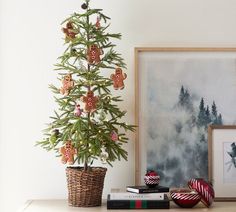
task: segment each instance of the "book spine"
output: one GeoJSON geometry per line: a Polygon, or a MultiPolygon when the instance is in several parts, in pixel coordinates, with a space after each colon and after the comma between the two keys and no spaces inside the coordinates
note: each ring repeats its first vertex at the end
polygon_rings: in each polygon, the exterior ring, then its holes
{"type": "Polygon", "coordinates": [[[169,189],[168,188],[164,189],[154,189],[150,190],[146,189],[136,189],[128,188],[126,189],[128,192],[137,193],[141,193],[139,194],[144,193],[156,193],[169,192],[169,189]]]}
{"type": "Polygon", "coordinates": [[[107,209],[169,209],[170,205],[169,206],[169,201],[157,201],[139,200],[107,200],[107,209]]]}
{"type": "Polygon", "coordinates": [[[128,188],[126,188],[126,191],[134,193],[140,193],[138,189],[128,188]]]}
{"type": "Polygon", "coordinates": [[[129,193],[111,193],[110,196],[110,200],[164,200],[164,193],[156,193],[150,194],[152,193],[146,194],[137,194],[131,193],[133,194],[129,193]]]}
{"type": "Polygon", "coordinates": [[[158,189],[154,190],[155,189],[151,190],[142,190],[142,189],[138,192],[141,193],[156,193],[169,192],[169,189],[165,189],[159,190],[158,189]]]}

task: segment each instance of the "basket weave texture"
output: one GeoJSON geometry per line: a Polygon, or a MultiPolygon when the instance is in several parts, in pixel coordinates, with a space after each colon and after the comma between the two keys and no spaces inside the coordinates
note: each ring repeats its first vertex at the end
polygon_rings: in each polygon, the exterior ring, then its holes
{"type": "Polygon", "coordinates": [[[68,193],[68,203],[70,206],[79,207],[89,207],[100,206],[102,201],[102,194],[104,182],[105,175],[107,170],[106,168],[98,167],[91,167],[88,171],[84,171],[84,167],[67,167],[66,170],[67,179],[68,193]]]}

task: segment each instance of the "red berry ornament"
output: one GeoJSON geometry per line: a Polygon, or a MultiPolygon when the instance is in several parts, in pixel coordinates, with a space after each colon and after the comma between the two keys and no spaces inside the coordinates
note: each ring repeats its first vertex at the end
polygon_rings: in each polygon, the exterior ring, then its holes
{"type": "Polygon", "coordinates": [[[118,134],[114,131],[112,131],[111,136],[111,140],[113,141],[117,141],[118,139],[118,134]]]}
{"type": "Polygon", "coordinates": [[[83,110],[81,109],[79,104],[78,103],[75,107],[75,108],[74,112],[75,116],[80,117],[82,114],[83,110]]]}
{"type": "Polygon", "coordinates": [[[146,185],[147,186],[151,188],[152,188],[158,185],[160,181],[160,177],[157,172],[156,172],[152,170],[150,171],[148,171],[145,176],[144,179],[144,181],[146,185]]]}
{"type": "Polygon", "coordinates": [[[101,26],[100,21],[100,17],[97,17],[96,26],[96,27],[98,30],[101,26]]]}

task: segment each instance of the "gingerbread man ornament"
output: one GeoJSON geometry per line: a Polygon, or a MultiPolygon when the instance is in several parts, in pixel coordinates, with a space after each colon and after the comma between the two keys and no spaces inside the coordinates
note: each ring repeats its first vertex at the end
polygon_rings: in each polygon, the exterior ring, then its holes
{"type": "Polygon", "coordinates": [[[62,28],[63,33],[66,35],[65,39],[67,42],[74,39],[78,33],[74,28],[72,22],[69,21],[68,23],[67,21],[66,28],[62,28]]]}
{"type": "Polygon", "coordinates": [[[115,73],[116,74],[112,74],[110,77],[112,81],[113,79],[113,86],[115,90],[119,89],[123,89],[125,86],[123,81],[127,78],[127,75],[125,73],[121,73],[123,72],[121,68],[116,68],[115,73]]]}
{"type": "Polygon", "coordinates": [[[96,109],[96,105],[98,101],[98,97],[96,95],[95,97],[93,91],[88,91],[86,96],[82,96],[81,99],[81,101],[85,103],[85,109],[84,107],[85,112],[94,112],[96,109]]]}
{"type": "Polygon", "coordinates": [[[103,52],[96,44],[94,44],[90,46],[87,53],[87,59],[89,64],[97,64],[101,61],[100,56],[101,54],[102,56],[103,52]]]}
{"type": "Polygon", "coordinates": [[[65,145],[66,146],[61,147],[60,150],[61,155],[62,153],[61,162],[64,164],[68,163],[70,165],[74,164],[74,155],[76,154],[76,150],[73,146],[71,141],[69,140],[68,140],[65,145]]]}
{"type": "Polygon", "coordinates": [[[73,75],[69,74],[67,75],[63,78],[62,83],[63,84],[61,90],[60,88],[60,92],[61,94],[66,96],[69,95],[70,91],[74,86],[74,79],[73,81],[72,76],[73,75]]]}

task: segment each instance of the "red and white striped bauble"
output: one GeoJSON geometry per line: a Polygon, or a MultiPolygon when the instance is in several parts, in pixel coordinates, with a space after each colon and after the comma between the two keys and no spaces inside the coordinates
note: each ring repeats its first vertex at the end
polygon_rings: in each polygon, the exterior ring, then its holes
{"type": "Polygon", "coordinates": [[[149,187],[154,187],[158,185],[160,181],[160,176],[154,171],[148,171],[146,175],[144,176],[144,180],[145,184],[149,187]]]}
{"type": "Polygon", "coordinates": [[[197,179],[193,179],[189,180],[188,185],[190,189],[193,189],[197,191],[201,197],[201,200],[205,206],[210,207],[214,200],[214,198],[215,196],[213,187],[207,182],[204,180],[200,178],[195,178],[197,179]]]}
{"type": "Polygon", "coordinates": [[[192,191],[188,189],[175,189],[170,191],[170,195],[173,201],[179,206],[185,208],[191,208],[195,206],[196,204],[200,202],[201,198],[201,197],[196,191],[192,191]]]}

